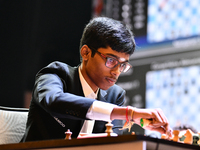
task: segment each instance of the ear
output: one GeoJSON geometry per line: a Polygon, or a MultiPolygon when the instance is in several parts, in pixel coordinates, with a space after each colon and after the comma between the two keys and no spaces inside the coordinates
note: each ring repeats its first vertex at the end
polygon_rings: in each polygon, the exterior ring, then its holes
{"type": "Polygon", "coordinates": [[[80,51],[80,55],[81,54],[83,60],[88,60],[88,59],[91,55],[91,51],[89,47],[87,45],[83,45],[80,51]]]}

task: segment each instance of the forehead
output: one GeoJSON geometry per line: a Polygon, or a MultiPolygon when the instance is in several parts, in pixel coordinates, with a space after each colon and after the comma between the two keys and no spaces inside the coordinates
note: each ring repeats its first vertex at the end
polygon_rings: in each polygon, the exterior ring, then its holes
{"type": "Polygon", "coordinates": [[[98,51],[103,54],[106,55],[108,55],[114,57],[120,61],[120,62],[124,62],[129,60],[130,55],[125,53],[114,51],[116,50],[112,50],[109,46],[108,48],[99,48],[98,51]]]}

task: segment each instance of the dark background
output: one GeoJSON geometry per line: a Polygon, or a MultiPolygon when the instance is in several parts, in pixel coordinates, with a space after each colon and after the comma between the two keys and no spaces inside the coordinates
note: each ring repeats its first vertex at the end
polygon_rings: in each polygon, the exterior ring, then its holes
{"type": "Polygon", "coordinates": [[[58,60],[69,64],[75,66],[80,63],[79,56],[79,44],[83,29],[91,18],[92,3],[91,0],[49,0],[22,0],[18,1],[14,0],[1,0],[0,3],[0,53],[0,106],[19,107],[24,107],[24,96],[27,91],[31,91],[34,83],[35,74],[43,67],[53,61],[58,60]]]}

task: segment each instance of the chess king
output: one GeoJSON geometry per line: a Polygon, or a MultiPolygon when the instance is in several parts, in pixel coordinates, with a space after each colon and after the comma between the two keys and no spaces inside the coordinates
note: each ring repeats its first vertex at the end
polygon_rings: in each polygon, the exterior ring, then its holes
{"type": "Polygon", "coordinates": [[[126,72],[132,67],[129,63],[129,58],[133,53],[135,49],[135,42],[132,32],[122,22],[106,17],[98,17],[90,20],[84,29],[80,44],[80,49],[81,63],[77,66],[73,67],[60,61],[53,62],[39,71],[36,76],[29,112],[26,129],[22,142],[55,139],[65,139],[65,133],[69,128],[72,133],[71,138],[77,138],[80,134],[103,133],[106,131],[105,123],[112,121],[113,127],[113,132],[119,135],[123,134],[123,130],[118,129],[124,127],[122,123],[124,119],[130,127],[130,122],[140,123],[141,118],[146,119],[152,119],[151,123],[145,127],[147,129],[157,131],[163,134],[170,131],[169,123],[162,110],[160,109],[145,109],[135,108],[131,106],[128,107],[124,106],[125,100],[125,90],[115,84],[118,78],[122,72],[126,72]]]}

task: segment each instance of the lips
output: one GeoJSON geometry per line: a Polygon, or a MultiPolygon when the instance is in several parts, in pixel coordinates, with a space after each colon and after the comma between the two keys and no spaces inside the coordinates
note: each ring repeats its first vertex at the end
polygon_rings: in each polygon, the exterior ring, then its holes
{"type": "Polygon", "coordinates": [[[107,77],[108,82],[114,84],[117,80],[118,79],[112,78],[107,77]]]}

